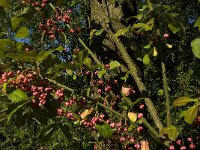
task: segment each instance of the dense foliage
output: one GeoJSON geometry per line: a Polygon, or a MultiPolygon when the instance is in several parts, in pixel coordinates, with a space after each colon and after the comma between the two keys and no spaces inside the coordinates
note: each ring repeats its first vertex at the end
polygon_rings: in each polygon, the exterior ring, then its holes
{"type": "Polygon", "coordinates": [[[0,0],[0,96],[0,149],[81,149],[103,149],[139,149],[143,150],[154,149],[164,149],[177,150],[196,149],[200,148],[200,10],[200,2],[196,0],[187,1],[183,0],[172,1],[166,0],[146,0],[140,1],[132,0],[112,0],[108,1],[88,0],[84,1],[78,0],[0,0]]]}

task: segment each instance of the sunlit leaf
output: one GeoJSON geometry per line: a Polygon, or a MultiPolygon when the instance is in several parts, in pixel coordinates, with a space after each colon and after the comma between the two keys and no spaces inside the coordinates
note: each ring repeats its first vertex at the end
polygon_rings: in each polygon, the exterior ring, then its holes
{"type": "Polygon", "coordinates": [[[8,97],[12,102],[17,102],[24,101],[30,99],[25,92],[19,89],[16,89],[16,90],[9,94],[8,97]]]}
{"type": "Polygon", "coordinates": [[[179,106],[183,106],[190,102],[194,102],[197,100],[193,99],[192,99],[188,97],[181,97],[177,99],[173,102],[173,105],[174,107],[179,106]]]}
{"type": "Polygon", "coordinates": [[[150,59],[149,54],[145,54],[143,58],[143,64],[148,65],[150,63],[150,59]]]}
{"type": "Polygon", "coordinates": [[[195,56],[196,57],[200,59],[200,38],[198,38],[194,39],[191,43],[192,51],[195,56]]]}
{"type": "Polygon", "coordinates": [[[128,117],[133,123],[136,122],[137,118],[137,114],[132,112],[128,112],[128,117]]]}
{"type": "Polygon", "coordinates": [[[100,70],[98,73],[98,77],[101,79],[103,76],[104,75],[106,74],[106,70],[100,70]]]}
{"type": "Polygon", "coordinates": [[[112,69],[120,67],[122,65],[117,61],[112,61],[108,64],[110,65],[110,69],[112,69]]]}
{"type": "Polygon", "coordinates": [[[188,124],[192,124],[194,120],[197,116],[198,108],[199,106],[196,104],[194,105],[187,110],[184,117],[186,117],[184,119],[188,124]]]}
{"type": "Polygon", "coordinates": [[[194,27],[198,27],[199,33],[200,31],[200,15],[194,25],[194,27]]]}

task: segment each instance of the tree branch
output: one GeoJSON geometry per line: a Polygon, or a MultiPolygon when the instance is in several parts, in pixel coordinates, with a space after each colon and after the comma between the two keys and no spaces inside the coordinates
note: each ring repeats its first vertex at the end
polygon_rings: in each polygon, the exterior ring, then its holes
{"type": "MultiPolygon", "coordinates": [[[[105,29],[112,38],[112,39],[116,45],[118,49],[121,53],[122,57],[126,63],[128,67],[131,72],[130,73],[134,79],[136,83],[141,94],[144,92],[147,92],[147,90],[142,81],[140,77],[136,68],[137,68],[135,63],[131,58],[126,50],[126,49],[120,40],[114,34],[110,29],[105,29]]],[[[161,130],[163,127],[163,125],[158,116],[157,110],[156,109],[151,99],[149,98],[145,98],[145,103],[148,109],[148,110],[152,117],[158,129],[161,130]]]]}

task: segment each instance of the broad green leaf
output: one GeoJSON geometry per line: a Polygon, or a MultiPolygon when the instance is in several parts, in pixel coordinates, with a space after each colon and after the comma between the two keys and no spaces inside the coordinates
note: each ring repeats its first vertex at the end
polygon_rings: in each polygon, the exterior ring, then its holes
{"type": "Polygon", "coordinates": [[[25,101],[30,99],[25,92],[19,89],[16,89],[16,90],[9,94],[8,97],[12,102],[16,102],[25,101]]]}
{"type": "Polygon", "coordinates": [[[186,118],[184,118],[185,122],[187,122],[188,124],[192,124],[194,120],[197,116],[198,108],[199,106],[196,104],[194,105],[187,110],[184,117],[186,118]]]}
{"type": "Polygon", "coordinates": [[[180,27],[177,27],[171,24],[168,24],[168,27],[173,33],[174,34],[180,31],[180,27]]]}
{"type": "Polygon", "coordinates": [[[200,59],[200,38],[198,38],[194,39],[191,43],[192,51],[195,56],[196,57],[200,59]]]}
{"type": "Polygon", "coordinates": [[[200,31],[200,15],[194,25],[194,27],[198,27],[199,33],[200,31]]]}
{"type": "Polygon", "coordinates": [[[167,134],[170,140],[175,141],[179,135],[179,131],[177,130],[175,126],[171,125],[168,127],[163,128],[160,130],[160,134],[162,135],[167,134]]]}
{"type": "Polygon", "coordinates": [[[92,64],[92,60],[89,58],[85,58],[83,62],[87,67],[91,67],[92,64]]]}
{"type": "Polygon", "coordinates": [[[112,137],[112,130],[110,126],[108,125],[110,124],[105,123],[107,124],[101,125],[103,126],[97,125],[96,124],[96,128],[97,130],[103,138],[108,139],[112,137]]]}
{"type": "Polygon", "coordinates": [[[145,54],[143,58],[143,64],[148,65],[150,63],[150,59],[149,54],[145,54]]]}
{"type": "Polygon", "coordinates": [[[19,29],[18,30],[15,36],[17,38],[24,38],[28,37],[29,33],[29,31],[27,27],[24,26],[19,29]]]}
{"type": "Polygon", "coordinates": [[[192,99],[188,97],[181,97],[177,99],[173,102],[173,105],[174,107],[179,106],[183,106],[190,102],[194,102],[197,100],[193,99],[192,99]]]}
{"type": "Polygon", "coordinates": [[[137,114],[132,112],[128,112],[128,117],[133,123],[137,121],[137,114]]]}
{"type": "Polygon", "coordinates": [[[109,66],[110,64],[110,69],[112,69],[120,67],[122,65],[117,61],[114,61],[110,62],[109,66]]]}
{"type": "Polygon", "coordinates": [[[121,36],[123,36],[129,31],[130,27],[125,27],[127,28],[121,29],[115,33],[115,35],[116,37],[121,36]]]}
{"type": "Polygon", "coordinates": [[[106,74],[106,70],[100,70],[98,73],[98,77],[101,79],[103,76],[104,75],[106,74]]]}

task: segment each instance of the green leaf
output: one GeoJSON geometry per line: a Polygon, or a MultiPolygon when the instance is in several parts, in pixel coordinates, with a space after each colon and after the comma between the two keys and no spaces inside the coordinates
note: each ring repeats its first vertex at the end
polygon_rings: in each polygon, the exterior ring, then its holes
{"type": "Polygon", "coordinates": [[[192,99],[188,97],[181,97],[177,99],[173,102],[173,106],[175,107],[179,106],[183,106],[190,102],[196,102],[197,100],[196,99],[192,99]]]}
{"type": "Polygon", "coordinates": [[[16,90],[9,94],[8,97],[12,102],[17,102],[24,101],[30,99],[25,92],[19,89],[16,89],[16,90]]]}
{"type": "Polygon", "coordinates": [[[185,116],[187,112],[188,111],[181,111],[180,116],[179,114],[179,119],[183,117],[185,117],[185,116]]]}
{"type": "Polygon", "coordinates": [[[192,51],[195,56],[200,59],[200,38],[198,38],[194,39],[191,43],[192,51]]]}
{"type": "Polygon", "coordinates": [[[149,54],[145,54],[143,58],[143,64],[148,65],[150,63],[150,59],[149,54]]]}
{"type": "Polygon", "coordinates": [[[152,44],[152,42],[148,42],[150,43],[144,46],[145,49],[150,49],[152,44]]]}
{"type": "Polygon", "coordinates": [[[199,107],[196,103],[196,105],[194,105],[187,110],[184,117],[186,118],[184,118],[185,122],[187,122],[188,124],[192,124],[194,120],[197,116],[198,108],[199,107]]]}
{"type": "Polygon", "coordinates": [[[37,57],[37,63],[40,63],[50,55],[54,50],[49,50],[51,51],[40,51],[37,57]]]}
{"type": "Polygon", "coordinates": [[[105,73],[106,75],[106,70],[102,70],[98,72],[98,77],[101,79],[102,78],[105,73]]]}
{"type": "Polygon", "coordinates": [[[95,32],[95,36],[99,36],[103,33],[104,29],[101,29],[95,32]]]}
{"type": "Polygon", "coordinates": [[[137,121],[137,114],[132,112],[128,112],[128,117],[133,123],[137,121]]]}
{"type": "Polygon", "coordinates": [[[18,30],[15,36],[17,38],[24,38],[28,37],[29,33],[29,31],[27,27],[24,26],[19,29],[18,30]]]}
{"type": "Polygon", "coordinates": [[[120,67],[122,65],[117,61],[114,61],[110,62],[109,66],[110,64],[110,69],[112,69],[120,67]]]}
{"type": "Polygon", "coordinates": [[[83,62],[87,67],[91,67],[92,64],[92,60],[89,58],[85,58],[83,62]]]}
{"type": "Polygon", "coordinates": [[[103,126],[97,125],[96,124],[96,128],[97,130],[103,138],[108,139],[112,137],[112,130],[110,126],[108,125],[110,124],[105,123],[107,124],[101,125],[103,126]]]}
{"type": "Polygon", "coordinates": [[[164,93],[163,89],[159,89],[158,92],[158,96],[163,96],[164,94],[164,93]]]}
{"type": "Polygon", "coordinates": [[[194,27],[198,27],[199,33],[200,31],[200,15],[194,25],[194,27]]]}
{"type": "Polygon", "coordinates": [[[174,34],[180,31],[180,27],[177,27],[171,24],[168,24],[168,27],[173,33],[174,34]]]}
{"type": "Polygon", "coordinates": [[[160,130],[160,134],[162,135],[167,134],[169,139],[173,141],[175,141],[179,135],[179,131],[177,130],[175,126],[171,125],[169,127],[163,128],[160,130]]]}

